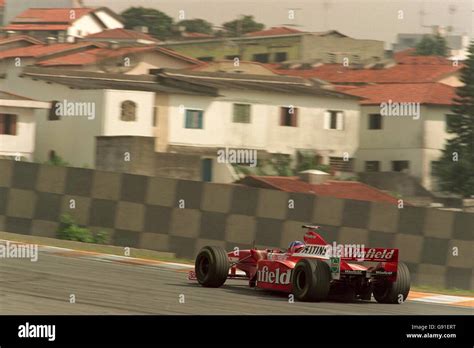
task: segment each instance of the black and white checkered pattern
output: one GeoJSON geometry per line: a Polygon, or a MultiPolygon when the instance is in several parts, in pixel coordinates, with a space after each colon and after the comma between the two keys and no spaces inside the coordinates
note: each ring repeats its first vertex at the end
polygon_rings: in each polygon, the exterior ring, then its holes
{"type": "Polygon", "coordinates": [[[0,231],[51,237],[55,237],[61,214],[70,213],[78,223],[96,231],[101,230],[109,232],[110,244],[131,247],[173,252],[179,257],[193,258],[201,247],[209,244],[222,246],[228,249],[250,247],[254,242],[258,246],[286,246],[290,241],[303,239],[302,223],[312,222],[321,225],[321,233],[328,242],[363,244],[367,246],[399,248],[401,260],[406,262],[411,271],[414,284],[474,289],[472,250],[473,246],[474,214],[404,206],[401,210],[390,204],[351,200],[238,186],[106,172],[87,169],[59,167],[22,162],[0,160],[0,231]],[[289,208],[291,199],[295,208],[289,208]]]}

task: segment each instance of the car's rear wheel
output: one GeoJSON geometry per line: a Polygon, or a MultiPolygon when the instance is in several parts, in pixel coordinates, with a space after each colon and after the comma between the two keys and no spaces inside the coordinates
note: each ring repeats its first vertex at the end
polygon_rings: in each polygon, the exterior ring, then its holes
{"type": "Polygon", "coordinates": [[[386,281],[374,284],[373,294],[376,301],[380,303],[393,304],[399,304],[403,303],[406,299],[410,290],[410,273],[407,266],[401,261],[398,265],[398,269],[397,278],[395,282],[386,281]]]}
{"type": "Polygon", "coordinates": [[[296,299],[302,301],[324,301],[328,296],[330,287],[331,275],[329,266],[323,261],[316,259],[301,259],[296,265],[292,273],[292,278],[291,280],[293,289],[293,293],[296,299]]]}
{"type": "Polygon", "coordinates": [[[228,277],[229,269],[229,261],[227,253],[222,247],[212,246],[203,247],[198,254],[195,261],[195,270],[197,279],[200,284],[206,287],[219,287],[223,285],[228,277]]]}

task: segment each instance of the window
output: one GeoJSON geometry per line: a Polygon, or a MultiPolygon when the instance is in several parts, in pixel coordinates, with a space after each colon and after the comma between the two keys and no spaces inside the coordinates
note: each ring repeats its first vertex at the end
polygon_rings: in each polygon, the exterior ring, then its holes
{"type": "Polygon", "coordinates": [[[49,110],[48,117],[48,121],[56,121],[60,120],[61,112],[59,111],[60,105],[61,107],[61,102],[57,101],[53,101],[51,105],[51,109],[49,110]]]}
{"type": "Polygon", "coordinates": [[[331,110],[330,110],[325,113],[324,118],[324,129],[326,129],[343,130],[344,126],[344,115],[343,111],[331,110]]]}
{"type": "Polygon", "coordinates": [[[17,115],[9,114],[0,114],[0,134],[7,135],[17,135],[17,115]]]}
{"type": "Polygon", "coordinates": [[[258,54],[254,54],[253,57],[253,61],[254,61],[262,63],[268,63],[269,61],[269,54],[267,53],[262,53],[258,54]]]}
{"type": "Polygon", "coordinates": [[[369,120],[368,129],[373,130],[377,130],[382,129],[382,116],[379,114],[370,114],[369,116],[369,120]]]}
{"type": "Polygon", "coordinates": [[[287,60],[287,52],[279,52],[275,53],[275,62],[283,62],[287,60]]]}
{"type": "Polygon", "coordinates": [[[327,53],[328,59],[327,57],[328,63],[336,63],[337,59],[337,58],[336,54],[332,53],[327,53]]]}
{"type": "Polygon", "coordinates": [[[368,172],[379,172],[380,170],[380,161],[365,161],[365,171],[368,172]]]}
{"type": "Polygon", "coordinates": [[[353,165],[354,159],[352,158],[347,158],[347,160],[346,160],[342,157],[330,157],[329,159],[329,163],[332,169],[336,171],[347,172],[353,172],[353,165]]]}
{"type": "Polygon", "coordinates": [[[210,62],[214,61],[214,57],[210,56],[206,56],[202,57],[198,57],[197,59],[204,62],[210,62]]]}
{"type": "Polygon", "coordinates": [[[202,110],[198,110],[186,109],[185,114],[185,128],[192,129],[203,129],[203,112],[202,110]]]}
{"type": "Polygon", "coordinates": [[[352,55],[352,62],[355,64],[359,64],[360,62],[360,56],[358,55],[352,55]]]}
{"type": "Polygon", "coordinates": [[[122,102],[121,107],[121,121],[130,122],[136,121],[136,109],[137,107],[135,102],[129,100],[127,101],[122,102]]]}
{"type": "Polygon", "coordinates": [[[250,105],[248,104],[234,104],[233,115],[233,122],[236,123],[249,123],[251,122],[250,117],[250,105]]]}
{"type": "Polygon", "coordinates": [[[403,161],[392,161],[392,171],[398,172],[407,171],[409,168],[409,161],[401,160],[403,161]]]}
{"type": "Polygon", "coordinates": [[[281,107],[280,126],[287,126],[296,127],[297,125],[297,113],[298,109],[293,107],[281,107]]]}

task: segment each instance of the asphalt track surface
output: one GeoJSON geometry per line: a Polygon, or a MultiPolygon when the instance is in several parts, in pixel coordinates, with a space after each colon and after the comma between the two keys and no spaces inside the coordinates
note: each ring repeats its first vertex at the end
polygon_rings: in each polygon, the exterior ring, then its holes
{"type": "Polygon", "coordinates": [[[408,301],[401,305],[385,305],[372,302],[341,303],[335,302],[309,303],[289,303],[287,295],[268,292],[249,288],[244,281],[229,281],[222,288],[214,289],[204,288],[188,280],[184,271],[126,264],[109,263],[90,259],[44,254],[40,253],[39,261],[35,262],[23,259],[4,259],[0,261],[0,314],[80,314],[215,314],[219,315],[236,314],[286,314],[331,315],[354,314],[362,315],[379,314],[399,314],[428,315],[432,314],[461,315],[473,315],[472,308],[455,307],[441,304],[413,302],[408,301]],[[75,295],[76,303],[69,303],[71,293],[75,295]],[[184,298],[184,304],[179,301],[184,298]]]}

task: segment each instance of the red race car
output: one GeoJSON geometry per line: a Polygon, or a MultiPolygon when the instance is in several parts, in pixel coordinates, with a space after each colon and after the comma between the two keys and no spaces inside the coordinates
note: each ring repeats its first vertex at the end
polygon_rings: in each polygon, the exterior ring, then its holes
{"type": "Polygon", "coordinates": [[[273,249],[250,249],[227,252],[222,247],[210,246],[203,247],[195,259],[195,270],[189,273],[189,279],[196,280],[204,287],[220,287],[229,279],[243,279],[249,281],[249,286],[292,294],[299,301],[323,301],[327,299],[341,299],[349,301],[358,299],[370,301],[372,294],[379,303],[403,303],[407,297],[410,289],[410,275],[407,266],[398,260],[398,249],[378,248],[368,248],[355,245],[329,245],[317,232],[319,226],[303,225],[307,230],[303,242],[293,241],[287,250],[273,249]]]}

